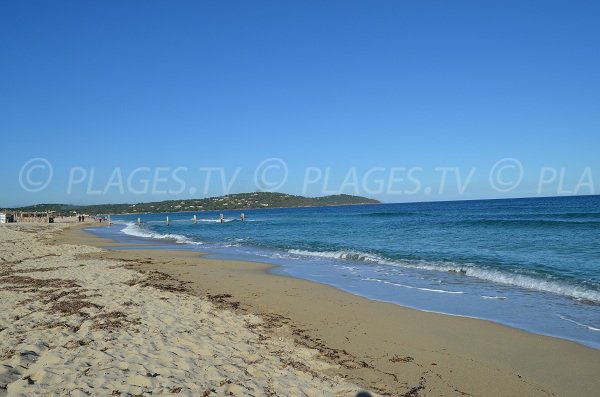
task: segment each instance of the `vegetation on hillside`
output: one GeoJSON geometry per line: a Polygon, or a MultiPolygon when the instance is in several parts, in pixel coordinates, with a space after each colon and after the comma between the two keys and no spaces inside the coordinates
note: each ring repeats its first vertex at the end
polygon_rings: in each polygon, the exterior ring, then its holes
{"type": "Polygon", "coordinates": [[[319,197],[308,197],[270,192],[257,192],[253,193],[245,193],[198,199],[176,200],[130,204],[109,204],[81,206],[62,204],[41,204],[18,208],[8,209],[14,211],[52,211],[63,214],[70,212],[84,213],[92,215],[99,214],[147,213],[193,211],[239,209],[270,208],[286,208],[316,206],[349,205],[354,204],[375,204],[380,202],[376,200],[363,197],[342,194],[319,197]]]}

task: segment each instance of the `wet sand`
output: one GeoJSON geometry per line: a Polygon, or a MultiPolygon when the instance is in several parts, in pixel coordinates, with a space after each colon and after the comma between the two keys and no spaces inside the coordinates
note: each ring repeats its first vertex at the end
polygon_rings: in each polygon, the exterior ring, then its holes
{"type": "MultiPolygon", "coordinates": [[[[457,395],[506,396],[596,396],[600,387],[600,351],[567,341],[528,333],[486,321],[424,312],[362,298],[324,285],[269,273],[270,265],[248,262],[205,259],[193,251],[137,250],[109,250],[94,255],[106,259],[126,261],[132,269],[160,271],[176,279],[167,282],[177,284],[188,292],[206,298],[219,306],[241,313],[252,313],[267,319],[270,333],[278,337],[294,339],[297,344],[318,349],[324,358],[340,366],[333,371],[353,383],[382,394],[416,396],[457,395]]],[[[75,227],[65,231],[56,241],[116,248],[118,244],[92,236],[75,227]]]]}

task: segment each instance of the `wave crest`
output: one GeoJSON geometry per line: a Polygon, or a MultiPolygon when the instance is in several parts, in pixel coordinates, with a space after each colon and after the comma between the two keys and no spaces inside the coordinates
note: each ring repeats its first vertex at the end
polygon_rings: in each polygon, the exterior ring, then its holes
{"type": "Polygon", "coordinates": [[[123,233],[132,236],[146,238],[151,238],[165,240],[172,240],[180,244],[192,244],[201,245],[201,242],[194,241],[190,239],[185,236],[177,234],[162,234],[150,231],[134,223],[126,223],[126,226],[120,231],[123,233]]]}
{"type": "Polygon", "coordinates": [[[600,291],[595,290],[563,281],[549,280],[531,275],[516,274],[506,271],[467,264],[463,265],[450,262],[429,262],[414,260],[393,260],[374,254],[357,251],[312,251],[292,249],[287,251],[293,255],[341,260],[349,260],[372,263],[382,265],[389,265],[422,270],[454,273],[500,284],[507,285],[565,296],[576,299],[583,299],[595,302],[600,302],[600,291]]]}
{"type": "Polygon", "coordinates": [[[549,227],[553,226],[557,227],[566,226],[600,226],[600,221],[593,218],[585,218],[554,219],[485,219],[461,221],[464,223],[470,225],[493,226],[519,226],[542,227],[549,227]],[[581,219],[579,220],[570,220],[572,219],[581,219]]]}

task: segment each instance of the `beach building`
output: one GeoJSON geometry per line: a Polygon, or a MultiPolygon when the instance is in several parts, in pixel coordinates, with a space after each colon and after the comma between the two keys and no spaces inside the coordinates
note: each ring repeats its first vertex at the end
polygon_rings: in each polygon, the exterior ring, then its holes
{"type": "Polygon", "coordinates": [[[55,217],[55,211],[21,211],[16,214],[17,222],[31,222],[44,223],[55,217]]]}
{"type": "Polygon", "coordinates": [[[0,213],[0,223],[10,223],[14,222],[14,217],[12,214],[6,213],[0,213]]]}

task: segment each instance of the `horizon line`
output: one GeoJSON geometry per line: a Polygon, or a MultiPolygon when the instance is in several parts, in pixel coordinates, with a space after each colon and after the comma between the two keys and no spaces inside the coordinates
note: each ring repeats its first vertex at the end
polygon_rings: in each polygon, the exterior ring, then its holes
{"type": "MultiPolygon", "coordinates": [[[[474,198],[442,200],[403,201],[397,202],[387,202],[364,196],[348,194],[341,194],[318,196],[305,196],[280,192],[242,192],[240,193],[235,193],[218,196],[212,196],[200,198],[168,199],[158,201],[128,202],[115,203],[85,204],[80,205],[61,203],[39,203],[12,207],[4,206],[0,207],[3,210],[10,210],[45,205],[62,205],[74,207],[85,207],[111,205],[135,205],[153,203],[159,203],[169,201],[179,201],[202,200],[229,196],[241,194],[260,193],[276,193],[299,197],[313,198],[318,198],[343,195],[362,198],[379,201],[379,203],[347,204],[341,204],[338,206],[351,205],[370,205],[393,204],[408,204],[431,203],[456,202],[475,201],[525,200],[530,199],[572,198],[575,197],[587,197],[600,196],[600,194],[561,195],[547,196],[532,196],[510,197],[482,198],[474,198]]],[[[186,212],[195,212],[193,211],[183,211],[186,212]]],[[[276,207],[279,208],[287,208],[285,207],[276,207]]],[[[330,205],[322,205],[325,206],[332,206],[330,205]]]]}

